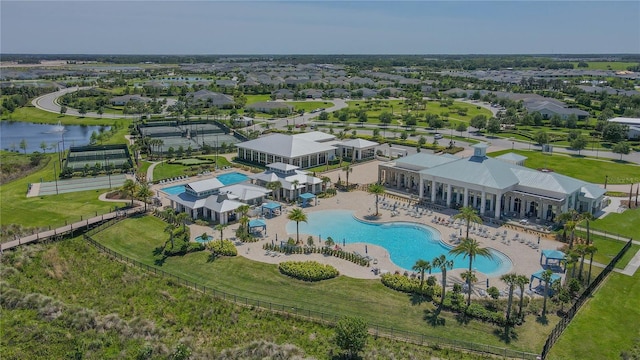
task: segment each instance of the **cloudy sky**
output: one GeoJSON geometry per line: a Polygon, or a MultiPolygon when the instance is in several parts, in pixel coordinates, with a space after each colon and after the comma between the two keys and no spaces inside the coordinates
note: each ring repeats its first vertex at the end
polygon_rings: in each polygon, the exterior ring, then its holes
{"type": "Polygon", "coordinates": [[[0,53],[76,54],[519,54],[640,53],[640,1],[458,1],[166,1],[59,1],[1,0],[0,5],[0,53]]]}

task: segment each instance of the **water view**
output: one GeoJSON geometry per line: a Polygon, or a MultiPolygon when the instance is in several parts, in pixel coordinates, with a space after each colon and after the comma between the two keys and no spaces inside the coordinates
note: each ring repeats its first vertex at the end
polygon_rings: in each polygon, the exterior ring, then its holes
{"type": "Polygon", "coordinates": [[[99,132],[102,127],[106,131],[110,127],[97,126],[38,124],[23,122],[18,122],[2,121],[0,124],[0,147],[2,150],[23,152],[20,146],[22,140],[26,140],[26,152],[31,153],[36,151],[43,152],[41,145],[44,142],[46,146],[46,152],[58,151],[58,149],[69,149],[70,146],[76,146],[89,145],[92,132],[99,132]]]}

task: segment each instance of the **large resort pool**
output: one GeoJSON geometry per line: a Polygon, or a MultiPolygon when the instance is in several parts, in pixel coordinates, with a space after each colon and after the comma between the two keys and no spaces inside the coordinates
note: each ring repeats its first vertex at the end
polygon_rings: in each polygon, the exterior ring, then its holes
{"type": "MultiPolygon", "coordinates": [[[[410,271],[418,259],[430,261],[442,254],[447,254],[451,248],[441,242],[439,232],[433,228],[422,224],[407,222],[396,222],[379,224],[362,221],[354,217],[353,211],[343,210],[315,211],[307,214],[308,221],[299,223],[300,233],[321,237],[324,242],[330,236],[337,245],[357,243],[377,245],[386,249],[392,262],[403,269],[410,271]]],[[[511,260],[504,254],[491,249],[493,259],[478,257],[474,259],[473,268],[490,277],[499,276],[511,270],[512,266],[511,260]]],[[[464,269],[468,268],[468,259],[461,256],[454,257],[447,255],[454,260],[454,269],[459,268],[464,269]]],[[[286,227],[287,233],[296,235],[296,222],[289,221],[286,227]]],[[[439,269],[435,269],[431,272],[439,272],[439,269]]]]}

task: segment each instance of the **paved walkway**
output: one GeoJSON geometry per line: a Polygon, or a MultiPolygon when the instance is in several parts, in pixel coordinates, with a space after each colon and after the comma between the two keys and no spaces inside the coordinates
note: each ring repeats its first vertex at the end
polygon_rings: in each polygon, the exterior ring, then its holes
{"type": "Polygon", "coordinates": [[[157,165],[162,163],[164,161],[158,161],[156,162],[152,162],[148,169],[147,168],[146,178],[147,182],[152,182],[153,180],[153,173],[156,166],[157,165]]]}

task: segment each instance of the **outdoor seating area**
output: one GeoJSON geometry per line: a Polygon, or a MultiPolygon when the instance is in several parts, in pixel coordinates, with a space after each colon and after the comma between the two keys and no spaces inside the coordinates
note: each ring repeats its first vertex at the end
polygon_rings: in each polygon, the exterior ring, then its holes
{"type": "Polygon", "coordinates": [[[166,179],[164,179],[157,182],[157,184],[167,184],[176,182],[188,179],[189,178],[186,174],[182,176],[166,179]]]}
{"type": "Polygon", "coordinates": [[[429,209],[419,204],[413,204],[405,202],[399,201],[392,202],[384,200],[379,203],[381,209],[387,210],[391,211],[391,215],[395,217],[400,215],[402,210],[406,215],[415,218],[420,218],[423,216],[429,216],[433,215],[433,210],[429,209]]]}

